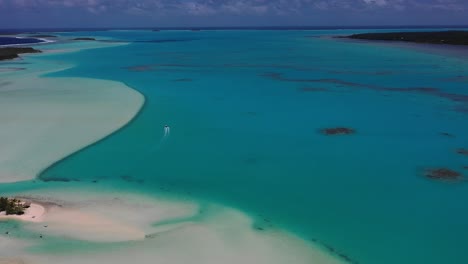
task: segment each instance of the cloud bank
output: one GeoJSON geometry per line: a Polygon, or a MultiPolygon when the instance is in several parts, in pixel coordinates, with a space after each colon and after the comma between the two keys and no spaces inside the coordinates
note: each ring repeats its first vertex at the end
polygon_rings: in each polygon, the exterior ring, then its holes
{"type": "Polygon", "coordinates": [[[203,16],[220,14],[263,15],[267,14],[280,15],[286,15],[310,12],[313,10],[326,10],[335,9],[368,11],[378,9],[392,9],[396,10],[419,9],[446,10],[457,11],[461,12],[468,11],[468,1],[464,0],[0,0],[0,8],[4,10],[8,9],[13,10],[30,10],[50,8],[57,8],[80,9],[93,13],[115,12],[117,11],[135,15],[162,13],[173,14],[183,14],[199,16],[203,16]]]}
{"type": "Polygon", "coordinates": [[[326,25],[330,26],[369,25],[435,25],[442,24],[447,25],[463,24],[468,25],[468,0],[0,0],[0,28],[23,27],[127,27],[154,26],[253,26],[286,25],[326,25]]]}

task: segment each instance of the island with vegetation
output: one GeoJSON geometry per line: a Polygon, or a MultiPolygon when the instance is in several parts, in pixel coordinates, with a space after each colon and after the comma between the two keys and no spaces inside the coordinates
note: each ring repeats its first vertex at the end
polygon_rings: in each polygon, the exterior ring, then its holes
{"type": "Polygon", "coordinates": [[[329,128],[321,129],[320,132],[325,135],[348,135],[355,134],[356,132],[353,128],[341,127],[337,127],[333,128],[329,128]]]}
{"type": "Polygon", "coordinates": [[[4,213],[7,215],[22,215],[24,214],[26,209],[30,207],[30,204],[14,198],[12,199],[5,197],[0,197],[0,213],[6,212],[4,213]]]}
{"type": "Polygon", "coordinates": [[[468,31],[439,31],[435,32],[400,32],[378,33],[372,33],[356,34],[345,37],[346,38],[365,40],[397,41],[431,44],[440,44],[463,45],[468,45],[468,31]]]}
{"type": "Polygon", "coordinates": [[[0,48],[0,61],[3,60],[7,60],[14,59],[19,57],[19,54],[32,53],[41,53],[41,51],[30,47],[8,47],[4,48],[0,48]]]}

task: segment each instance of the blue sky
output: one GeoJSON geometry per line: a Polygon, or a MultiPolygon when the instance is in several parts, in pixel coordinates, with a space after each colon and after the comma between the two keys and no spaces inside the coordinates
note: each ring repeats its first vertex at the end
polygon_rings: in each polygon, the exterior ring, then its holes
{"type": "Polygon", "coordinates": [[[468,0],[0,0],[0,28],[79,27],[145,27],[198,26],[281,26],[304,25],[310,26],[403,25],[468,25],[468,0]]]}

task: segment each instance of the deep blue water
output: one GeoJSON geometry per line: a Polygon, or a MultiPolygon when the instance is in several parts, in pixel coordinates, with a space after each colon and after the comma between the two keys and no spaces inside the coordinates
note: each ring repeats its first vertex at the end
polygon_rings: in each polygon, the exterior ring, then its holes
{"type": "Polygon", "coordinates": [[[0,46],[4,45],[21,44],[26,44],[41,43],[45,41],[39,39],[33,38],[24,38],[6,37],[0,37],[0,46]]]}

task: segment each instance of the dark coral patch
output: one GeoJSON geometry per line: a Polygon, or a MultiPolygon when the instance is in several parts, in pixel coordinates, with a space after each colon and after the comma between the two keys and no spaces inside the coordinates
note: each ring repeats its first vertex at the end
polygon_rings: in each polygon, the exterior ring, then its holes
{"type": "Polygon", "coordinates": [[[40,175],[39,179],[44,182],[78,182],[81,180],[69,178],[57,176],[45,177],[41,177],[40,175]]]}
{"type": "Polygon", "coordinates": [[[455,82],[468,82],[468,76],[459,75],[457,76],[445,79],[444,80],[444,81],[455,82]]]}
{"type": "Polygon", "coordinates": [[[459,153],[457,154],[468,156],[468,149],[467,149],[460,148],[459,150],[458,148],[456,152],[459,153]]]}
{"type": "Polygon", "coordinates": [[[326,128],[321,130],[321,133],[327,135],[346,135],[355,134],[356,132],[355,130],[351,128],[341,127],[337,127],[335,128],[326,128]]]}
{"type": "Polygon", "coordinates": [[[395,87],[388,87],[377,85],[361,83],[356,83],[333,78],[327,79],[303,79],[289,78],[284,76],[284,74],[276,72],[268,72],[260,75],[260,76],[268,78],[279,81],[287,82],[308,83],[323,83],[334,84],[338,86],[342,86],[357,89],[366,89],[375,91],[386,92],[412,93],[417,94],[423,94],[437,97],[446,99],[461,104],[453,109],[456,111],[464,113],[468,113],[468,95],[444,92],[437,88],[427,87],[407,87],[403,88],[395,87]]]}
{"type": "Polygon", "coordinates": [[[437,180],[441,180],[452,181],[461,180],[463,176],[462,175],[461,173],[452,170],[447,168],[439,168],[435,169],[430,169],[426,170],[424,174],[427,178],[437,180]]]}
{"type": "Polygon", "coordinates": [[[299,88],[298,91],[303,92],[325,92],[329,90],[325,88],[309,87],[301,87],[303,88],[299,88]]]}
{"type": "Polygon", "coordinates": [[[138,179],[132,176],[128,175],[122,175],[120,178],[123,180],[127,182],[134,183],[138,183],[140,184],[144,183],[144,180],[138,179]]]}
{"type": "Polygon", "coordinates": [[[95,38],[87,37],[78,37],[80,38],[75,38],[71,40],[80,41],[93,41],[97,40],[95,38]]]}
{"type": "Polygon", "coordinates": [[[186,42],[195,40],[197,39],[155,39],[151,40],[142,40],[136,41],[134,42],[145,43],[160,43],[177,42],[186,42]]]}
{"type": "Polygon", "coordinates": [[[339,257],[344,260],[348,263],[355,264],[359,263],[347,255],[339,251],[334,247],[325,243],[321,242],[317,240],[314,241],[320,244],[324,247],[331,253],[339,257]]]}
{"type": "Polygon", "coordinates": [[[11,82],[7,82],[9,81],[5,82],[0,82],[0,88],[3,87],[7,86],[13,83],[11,82]]]}
{"type": "Polygon", "coordinates": [[[454,138],[455,136],[455,135],[445,132],[441,132],[440,135],[447,137],[454,138]]]}
{"type": "Polygon", "coordinates": [[[154,69],[153,66],[149,65],[137,65],[139,66],[133,66],[127,67],[124,69],[130,70],[128,71],[139,72],[152,71],[154,69]]]}
{"type": "Polygon", "coordinates": [[[172,81],[174,82],[189,82],[193,81],[193,79],[187,78],[182,78],[180,79],[176,79],[172,81]]]}

